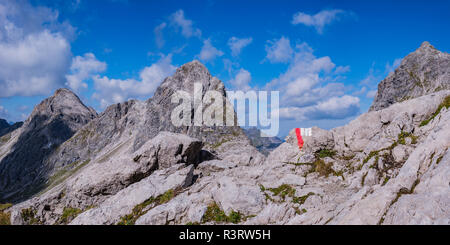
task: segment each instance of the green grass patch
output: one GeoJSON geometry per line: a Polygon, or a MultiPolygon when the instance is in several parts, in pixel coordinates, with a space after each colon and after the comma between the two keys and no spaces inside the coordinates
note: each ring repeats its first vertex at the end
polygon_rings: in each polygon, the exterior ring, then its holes
{"type": "Polygon", "coordinates": [[[272,192],[274,196],[278,196],[283,200],[281,201],[285,201],[286,196],[293,197],[294,197],[296,190],[292,187],[290,185],[284,184],[276,188],[269,188],[268,191],[272,192]]]}
{"type": "Polygon", "coordinates": [[[133,208],[132,213],[121,217],[121,220],[116,224],[119,225],[134,225],[137,219],[149,211],[145,209],[150,205],[154,207],[168,202],[175,197],[177,193],[175,190],[171,189],[156,197],[152,197],[148,199],[142,203],[137,205],[133,208]]]}
{"type": "Polygon", "coordinates": [[[35,211],[30,207],[31,208],[22,209],[21,214],[22,220],[23,218],[24,222],[30,225],[39,224],[40,222],[40,220],[39,219],[35,217],[35,211]]]}
{"type": "Polygon", "coordinates": [[[6,213],[2,211],[0,211],[0,226],[3,225],[11,225],[11,220],[10,222],[11,215],[10,213],[6,213]]]}
{"type": "Polygon", "coordinates": [[[185,224],[189,226],[196,225],[200,225],[200,223],[198,222],[189,222],[185,224]]]}
{"type": "Polygon", "coordinates": [[[212,222],[223,223],[233,223],[235,224],[240,223],[243,217],[240,213],[233,210],[231,211],[229,215],[226,215],[224,211],[220,208],[216,202],[213,202],[208,206],[206,211],[202,218],[202,223],[212,222]]]}
{"type": "Polygon", "coordinates": [[[406,143],[406,138],[411,138],[411,142],[412,144],[416,144],[417,142],[417,138],[419,138],[411,133],[406,132],[402,131],[398,136],[398,141],[396,141],[400,144],[405,145],[406,143]]]}
{"type": "Polygon", "coordinates": [[[387,176],[386,176],[382,184],[383,187],[387,182],[388,182],[390,178],[387,176]]]}
{"type": "Polygon", "coordinates": [[[311,171],[319,173],[319,176],[323,176],[327,177],[331,174],[334,174],[335,172],[332,168],[333,163],[326,163],[321,159],[317,159],[314,163],[313,167],[311,171]]]}
{"type": "Polygon", "coordinates": [[[58,222],[58,223],[62,224],[66,224],[73,220],[73,219],[81,213],[84,212],[80,209],[69,207],[65,207],[63,211],[63,213],[58,222]]]}
{"type": "MultiPolygon", "coordinates": [[[[287,184],[283,184],[276,188],[273,188],[263,189],[272,192],[273,196],[277,196],[280,197],[283,202],[286,200],[286,196],[291,198],[293,203],[296,203],[302,205],[306,200],[309,196],[315,195],[315,193],[311,192],[303,196],[299,197],[295,196],[296,190],[291,186],[287,184]]],[[[270,199],[273,201],[272,197],[270,199]]],[[[264,194],[268,195],[270,197],[267,193],[264,194]]]]}
{"type": "Polygon", "coordinates": [[[308,194],[298,197],[293,197],[293,202],[301,205],[304,204],[308,197],[313,196],[311,195],[316,195],[314,194],[316,193],[310,192],[308,194]]]}
{"type": "Polygon", "coordinates": [[[350,155],[348,156],[342,156],[341,159],[347,161],[351,161],[349,160],[355,159],[353,158],[357,155],[350,155]]]}
{"type": "Polygon", "coordinates": [[[307,175],[315,172],[319,173],[319,176],[323,176],[327,177],[331,174],[342,178],[345,179],[342,171],[337,172],[333,170],[332,165],[333,167],[333,163],[325,163],[324,159],[318,158],[316,156],[316,160],[313,162],[308,163],[294,162],[285,162],[283,163],[290,164],[296,166],[311,166],[310,170],[305,174],[307,175]]]}
{"type": "Polygon", "coordinates": [[[441,111],[444,107],[447,109],[450,107],[450,95],[448,96],[446,96],[442,102],[438,107],[435,112],[431,115],[431,117],[425,120],[420,123],[419,127],[422,127],[428,125],[428,123],[434,119],[441,111]]]}
{"type": "Polygon", "coordinates": [[[361,182],[361,186],[364,186],[366,175],[367,177],[368,172],[366,172],[362,177],[361,182]]]}
{"type": "Polygon", "coordinates": [[[378,151],[371,151],[368,155],[363,161],[363,164],[367,163],[372,157],[377,156],[378,156],[378,155],[381,150],[376,150],[378,151]]]}
{"type": "Polygon", "coordinates": [[[322,149],[320,150],[315,153],[316,157],[321,158],[329,157],[332,158],[336,153],[336,151],[328,149],[322,149]]]}
{"type": "Polygon", "coordinates": [[[6,210],[6,209],[11,207],[13,205],[11,203],[7,203],[5,204],[0,204],[0,211],[2,211],[6,210]]]}

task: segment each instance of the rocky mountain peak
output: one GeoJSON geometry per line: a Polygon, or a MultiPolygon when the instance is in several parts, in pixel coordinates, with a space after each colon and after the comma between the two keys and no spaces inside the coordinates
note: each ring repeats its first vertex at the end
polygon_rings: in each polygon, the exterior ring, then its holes
{"type": "Polygon", "coordinates": [[[153,97],[153,101],[160,102],[163,100],[170,100],[170,95],[174,93],[175,91],[180,90],[186,91],[192,93],[194,90],[194,83],[201,83],[203,87],[203,94],[208,90],[215,90],[221,92],[225,97],[225,88],[223,83],[217,78],[212,76],[209,71],[202,63],[196,60],[190,62],[183,65],[177,69],[173,76],[166,78],[158,88],[153,97]]]}
{"type": "Polygon", "coordinates": [[[430,49],[435,49],[428,41],[424,41],[421,45],[419,49],[425,50],[428,49],[432,48],[430,49]]]}
{"type": "Polygon", "coordinates": [[[377,94],[369,111],[376,111],[386,108],[395,103],[407,100],[436,92],[441,90],[450,89],[450,54],[442,52],[434,48],[430,43],[425,41],[421,45],[418,49],[404,58],[398,68],[385,79],[379,83],[377,94]]]}
{"type": "Polygon", "coordinates": [[[97,116],[96,111],[84,105],[78,97],[72,91],[65,89],[58,89],[52,96],[44,100],[36,106],[31,114],[17,133],[8,144],[10,148],[8,154],[3,155],[0,159],[0,200],[18,201],[28,197],[36,192],[41,186],[45,184],[48,172],[52,168],[45,160],[64,142],[73,136],[78,130],[97,116]]]}
{"type": "Polygon", "coordinates": [[[54,94],[50,97],[44,100],[38,105],[34,109],[29,118],[27,122],[31,121],[36,115],[42,115],[50,118],[54,116],[67,115],[71,115],[77,117],[77,115],[90,119],[96,118],[97,114],[94,109],[88,107],[83,104],[79,98],[79,97],[69,90],[64,88],[56,90],[54,94]]]}

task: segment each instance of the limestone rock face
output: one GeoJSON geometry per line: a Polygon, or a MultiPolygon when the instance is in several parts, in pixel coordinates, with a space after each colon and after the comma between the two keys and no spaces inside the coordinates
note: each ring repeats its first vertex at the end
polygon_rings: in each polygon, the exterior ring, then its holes
{"type": "MultiPolygon", "coordinates": [[[[4,210],[10,213],[12,224],[125,224],[150,225],[181,224],[414,224],[450,224],[449,176],[450,172],[450,104],[450,90],[446,89],[396,103],[382,109],[364,113],[346,125],[328,131],[313,126],[311,136],[303,136],[304,146],[300,151],[293,129],[284,142],[264,157],[249,141],[240,128],[195,126],[177,128],[170,123],[168,108],[173,108],[167,98],[178,89],[190,91],[193,81],[201,81],[206,88],[224,92],[221,82],[210,76],[204,66],[195,61],[179,68],[175,74],[165,80],[153,98],[146,101],[131,101],[111,106],[80,129],[47,158],[46,162],[56,165],[44,190],[32,198],[4,210]]],[[[0,146],[0,155],[22,131],[23,127],[11,133],[11,140],[0,146]]]]}
{"type": "Polygon", "coordinates": [[[398,68],[385,79],[379,83],[377,94],[369,111],[374,111],[383,109],[395,103],[435,92],[441,90],[450,89],[450,54],[442,52],[436,49],[428,42],[423,42],[419,49],[405,57],[398,68]]]}
{"type": "MultiPolygon", "coordinates": [[[[214,90],[225,97],[225,91],[223,83],[211,75],[204,65],[197,61],[193,61],[178,68],[174,75],[165,79],[158,88],[153,97],[145,101],[132,100],[110,106],[93,121],[84,127],[68,141],[61,145],[58,149],[48,160],[61,169],[68,168],[72,169],[79,163],[96,158],[101,148],[119,148],[125,144],[132,144],[132,151],[137,151],[147,142],[163,131],[185,134],[203,142],[205,149],[221,158],[229,156],[234,154],[226,154],[229,150],[233,152],[233,148],[223,147],[226,142],[241,145],[248,145],[249,141],[239,126],[184,126],[176,127],[171,120],[171,114],[177,104],[171,102],[171,96],[177,91],[184,91],[193,95],[195,82],[201,84],[203,88],[200,97],[204,98],[206,91],[214,90]]],[[[260,161],[264,156],[258,154],[256,158],[260,161]]]]}
{"type": "Polygon", "coordinates": [[[97,113],[91,108],[86,107],[75,94],[66,89],[58,89],[50,98],[46,99],[36,106],[30,116],[19,129],[15,130],[10,136],[7,142],[1,146],[3,153],[0,158],[0,201],[12,201],[23,200],[27,198],[43,185],[47,179],[47,175],[55,167],[51,164],[48,164],[47,159],[60,145],[68,139],[83,126],[96,117],[97,113]]]}
{"type": "MultiPolygon", "coordinates": [[[[196,60],[179,68],[173,76],[164,80],[153,97],[146,101],[133,100],[111,106],[80,129],[71,137],[61,144],[45,158],[45,163],[54,167],[48,171],[49,178],[32,199],[14,206],[12,214],[17,214],[26,208],[31,209],[39,222],[45,224],[67,223],[71,220],[60,220],[65,209],[87,210],[99,206],[112,196],[123,195],[122,191],[137,183],[148,183],[142,188],[150,188],[145,197],[154,198],[168,190],[189,188],[203,172],[195,171],[201,162],[212,161],[225,162],[224,166],[230,167],[260,165],[266,158],[252,146],[240,127],[236,126],[187,126],[175,127],[170,119],[172,110],[177,105],[171,102],[171,95],[180,90],[192,93],[194,84],[199,83],[204,87],[199,96],[204,98],[206,91],[214,90],[222,96],[223,101],[227,104],[223,83],[210,75],[207,69],[196,60]],[[164,174],[157,181],[163,182],[176,177],[176,171],[180,174],[170,185],[157,191],[151,185],[159,173],[164,174]],[[149,182],[142,181],[145,179],[153,180],[149,182]]],[[[112,224],[118,221],[122,216],[115,216],[103,219],[100,223],[112,224]]],[[[13,216],[16,223],[30,223],[19,216],[13,216]]],[[[106,215],[103,209],[94,214],[106,215]]],[[[75,222],[88,223],[85,218],[75,222]]],[[[118,201],[111,201],[108,208],[118,201]]],[[[139,204],[132,202],[129,207],[139,204]]],[[[233,111],[227,115],[235,116],[233,111]]],[[[206,171],[217,171],[213,168],[206,171]]],[[[70,110],[62,112],[69,114],[70,110]]],[[[219,170],[224,167],[218,165],[219,170]]],[[[79,111],[79,107],[73,107],[79,111]]]]}

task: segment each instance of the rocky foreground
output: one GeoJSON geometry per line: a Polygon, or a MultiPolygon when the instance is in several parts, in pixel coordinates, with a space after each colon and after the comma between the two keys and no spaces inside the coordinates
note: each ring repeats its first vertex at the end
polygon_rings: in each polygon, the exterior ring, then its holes
{"type": "MultiPolygon", "coordinates": [[[[23,126],[2,137],[0,148],[0,198],[2,202],[13,201],[15,205],[0,205],[0,223],[27,224],[238,224],[450,224],[450,127],[450,89],[428,89],[407,99],[389,104],[376,100],[370,112],[363,114],[348,124],[328,131],[314,127],[311,136],[304,137],[305,144],[300,152],[294,130],[286,137],[285,142],[265,156],[258,151],[239,127],[191,127],[177,128],[170,124],[170,96],[177,88],[192,91],[193,81],[201,81],[205,87],[219,91],[225,96],[223,83],[211,76],[203,65],[195,61],[179,68],[175,74],[164,81],[153,97],[147,101],[130,101],[111,106],[99,115],[83,105],[70,91],[60,90],[38,106],[23,126]],[[22,155],[24,142],[35,146],[35,150],[48,149],[34,162],[22,155]],[[43,137],[52,135],[55,124],[68,129],[63,138],[43,137]],[[19,186],[13,181],[20,174],[25,174],[19,186]],[[35,141],[33,134],[48,141],[35,141]]],[[[428,85],[436,88],[436,83],[448,85],[450,81],[439,78],[428,85]]],[[[414,54],[427,53],[428,45],[423,45],[414,54]]],[[[404,69],[414,61],[404,61],[398,69],[404,69]]],[[[393,85],[388,93],[398,94],[397,88],[393,85]]],[[[449,66],[440,73],[448,74],[449,66]]]]}

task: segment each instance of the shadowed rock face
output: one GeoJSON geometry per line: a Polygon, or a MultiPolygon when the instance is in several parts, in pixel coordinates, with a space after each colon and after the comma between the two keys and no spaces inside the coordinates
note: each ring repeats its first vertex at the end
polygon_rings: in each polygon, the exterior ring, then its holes
{"type": "Polygon", "coordinates": [[[78,97],[67,89],[58,89],[54,95],[43,101],[35,107],[32,113],[19,130],[15,132],[10,142],[11,145],[8,153],[0,159],[0,201],[17,201],[25,199],[39,190],[45,182],[48,172],[54,167],[47,164],[46,159],[59,145],[68,139],[79,129],[85,124],[97,116],[96,112],[82,104],[78,97]]]}
{"type": "Polygon", "coordinates": [[[0,119],[0,131],[4,129],[9,128],[11,126],[6,120],[2,119],[0,119]]]}
{"type": "Polygon", "coordinates": [[[428,42],[423,42],[419,49],[405,57],[398,68],[385,79],[378,84],[378,91],[373,103],[368,111],[377,111],[385,108],[397,102],[403,101],[450,88],[450,54],[441,52],[437,50],[428,42]]]}
{"type": "Polygon", "coordinates": [[[23,125],[23,122],[17,122],[11,125],[5,120],[4,119],[0,119],[0,137],[1,137],[19,128],[23,125]]]}

